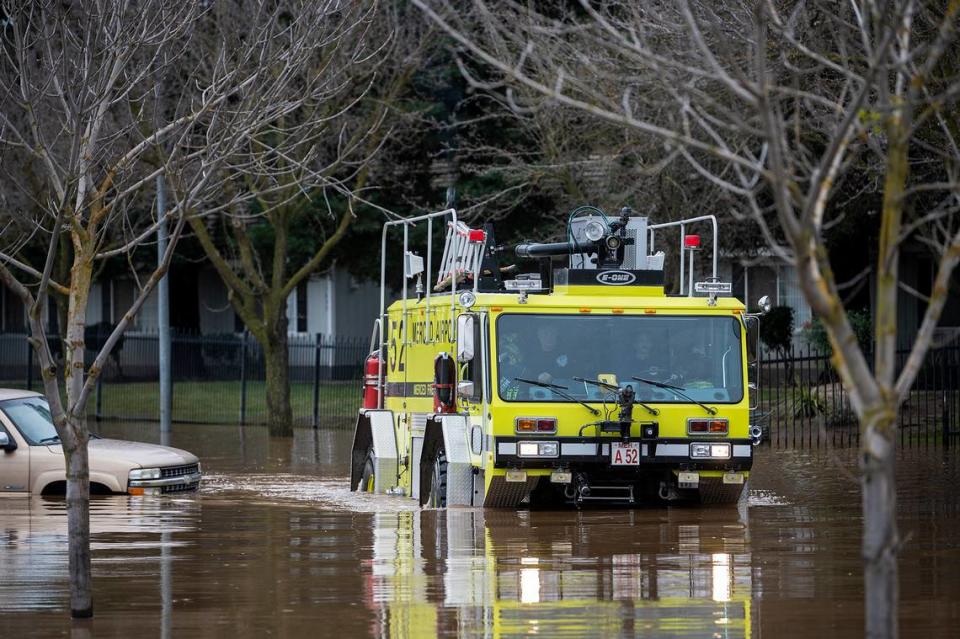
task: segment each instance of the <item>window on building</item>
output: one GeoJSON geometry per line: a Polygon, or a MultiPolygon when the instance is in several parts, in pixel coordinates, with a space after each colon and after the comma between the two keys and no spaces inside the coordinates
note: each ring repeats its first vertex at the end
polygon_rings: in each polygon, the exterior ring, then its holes
{"type": "Polygon", "coordinates": [[[307,315],[307,282],[303,281],[297,286],[296,295],[296,328],[297,332],[304,333],[308,332],[307,315]]]}
{"type": "Polygon", "coordinates": [[[100,291],[101,309],[101,322],[112,323],[113,321],[113,281],[105,281],[101,283],[100,291]]]}
{"type": "Polygon", "coordinates": [[[2,324],[3,331],[7,333],[22,333],[26,331],[25,311],[21,300],[4,287],[0,287],[0,294],[2,306],[2,316],[0,316],[0,320],[2,324]]]}
{"type": "Polygon", "coordinates": [[[800,330],[812,317],[812,311],[807,303],[799,284],[794,266],[781,266],[780,272],[778,296],[777,301],[778,305],[788,306],[794,309],[794,330],[800,330]]]}

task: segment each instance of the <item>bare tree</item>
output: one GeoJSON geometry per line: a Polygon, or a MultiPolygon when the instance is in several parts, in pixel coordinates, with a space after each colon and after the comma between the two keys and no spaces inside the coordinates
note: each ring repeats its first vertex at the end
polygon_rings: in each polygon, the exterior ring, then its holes
{"type": "MultiPolygon", "coordinates": [[[[111,351],[166,270],[189,218],[200,210],[236,206],[244,196],[225,201],[221,184],[235,167],[230,160],[253,139],[263,140],[264,131],[283,131],[282,119],[307,99],[291,97],[290,86],[298,81],[300,67],[319,42],[311,31],[319,32],[328,15],[324,10],[305,11],[296,25],[269,20],[259,22],[242,45],[224,42],[202,66],[185,55],[203,35],[210,11],[200,3],[136,2],[101,0],[92,3],[4,2],[0,78],[0,148],[8,188],[30,175],[37,184],[28,191],[5,190],[0,226],[4,230],[0,256],[0,281],[22,300],[27,309],[31,343],[41,367],[43,386],[66,460],[71,614],[79,618],[93,615],[90,587],[88,432],[85,406],[111,351]],[[134,273],[140,290],[90,365],[86,365],[84,337],[88,300],[96,264],[119,255],[131,261],[136,248],[150,241],[161,223],[173,224],[168,248],[158,268],[134,273]],[[59,380],[43,312],[51,290],[66,298],[63,383],[59,380]],[[175,199],[163,220],[151,213],[154,179],[165,175],[175,199]],[[190,86],[198,91],[165,91],[190,86]],[[63,281],[52,277],[53,273],[67,274],[63,281]],[[259,103],[243,99],[259,95],[259,103]]],[[[264,165],[262,174],[283,177],[288,169],[264,165]]],[[[273,3],[258,5],[262,14],[275,10],[273,3]]]]}
{"type": "MultiPolygon", "coordinates": [[[[399,101],[431,44],[420,20],[403,20],[400,10],[374,0],[346,4],[332,0],[323,3],[279,2],[285,13],[272,16],[299,23],[301,12],[322,10],[330,16],[315,34],[318,44],[300,67],[298,80],[287,87],[291,94],[272,98],[297,102],[297,108],[284,115],[283,130],[266,130],[236,152],[224,169],[231,177],[221,183],[227,200],[239,195],[247,205],[212,209],[191,220],[191,227],[228,290],[228,297],[241,320],[260,345],[264,354],[268,422],[273,435],[288,435],[293,427],[289,381],[287,300],[325,261],[358,215],[358,207],[378,216],[389,212],[372,204],[368,191],[378,152],[405,116],[399,101]],[[266,234],[268,241],[255,241],[266,234]]],[[[215,23],[215,35],[204,44],[216,50],[222,41],[242,43],[256,25],[247,19],[249,0],[221,7],[215,23]]],[[[261,96],[248,95],[253,110],[261,96]]],[[[200,49],[197,54],[210,58],[212,50],[200,49]]]]}
{"type": "MultiPolygon", "coordinates": [[[[730,207],[728,194],[712,183],[696,179],[696,174],[676,151],[664,154],[661,144],[620,125],[596,120],[577,109],[542,100],[528,108],[485,90],[465,102],[479,102],[463,109],[480,115],[447,125],[456,132],[455,156],[459,173],[491,185],[477,196],[468,191],[462,194],[458,213],[468,219],[482,216],[485,221],[497,221],[509,228],[528,228],[536,224],[537,238],[563,239],[571,211],[584,204],[601,205],[612,215],[624,205],[633,205],[660,222],[689,217],[692,211],[730,207]],[[538,213],[529,214],[533,204],[538,213]]],[[[679,285],[668,268],[666,287],[679,285]]],[[[669,243],[672,231],[668,229],[661,240],[669,243]]],[[[680,259],[680,255],[670,255],[672,261],[680,259]]]]}
{"type": "Polygon", "coordinates": [[[805,298],[824,323],[833,348],[833,358],[860,422],[867,633],[871,637],[897,636],[897,550],[900,543],[895,518],[895,434],[898,412],[926,355],[947,296],[951,274],[960,259],[960,146],[958,52],[955,42],[959,4],[897,0],[875,2],[715,3],[692,1],[580,3],[576,10],[541,14],[522,3],[473,1],[468,10],[439,1],[413,0],[429,18],[448,32],[463,53],[496,74],[497,80],[470,78],[476,87],[500,92],[525,108],[547,99],[659,140],[667,152],[679,152],[703,179],[738,197],[742,212],[752,216],[777,254],[795,264],[805,298]],[[823,233],[837,214],[830,198],[855,169],[873,171],[881,185],[876,273],[876,312],[873,363],[857,343],[826,250],[823,233]],[[922,322],[902,369],[895,358],[900,247],[912,237],[929,244],[938,266],[922,322]]]}

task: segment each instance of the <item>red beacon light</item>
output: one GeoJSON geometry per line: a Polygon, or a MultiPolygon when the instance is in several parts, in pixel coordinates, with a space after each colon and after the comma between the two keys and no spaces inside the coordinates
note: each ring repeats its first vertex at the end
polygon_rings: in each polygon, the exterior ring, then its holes
{"type": "Polygon", "coordinates": [[[684,248],[694,250],[699,249],[701,246],[700,235],[684,235],[684,248]]]}

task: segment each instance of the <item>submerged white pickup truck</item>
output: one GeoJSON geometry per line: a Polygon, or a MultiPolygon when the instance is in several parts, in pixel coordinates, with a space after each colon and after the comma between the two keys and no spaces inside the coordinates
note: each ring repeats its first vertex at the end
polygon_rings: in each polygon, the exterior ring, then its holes
{"type": "MultiPolygon", "coordinates": [[[[46,399],[38,393],[20,390],[0,389],[0,493],[56,494],[65,492],[66,478],[64,455],[50,413],[46,399]]],[[[92,494],[126,493],[133,495],[178,493],[197,489],[201,479],[201,467],[198,457],[186,451],[159,445],[94,437],[89,442],[90,489],[92,494]]]]}

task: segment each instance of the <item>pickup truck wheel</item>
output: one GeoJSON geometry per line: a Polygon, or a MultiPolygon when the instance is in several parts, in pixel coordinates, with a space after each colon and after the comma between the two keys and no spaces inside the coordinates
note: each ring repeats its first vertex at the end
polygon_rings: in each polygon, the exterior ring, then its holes
{"type": "Polygon", "coordinates": [[[361,479],[358,488],[359,491],[364,492],[373,493],[375,485],[375,469],[373,456],[373,452],[369,450],[364,464],[361,479]]]}
{"type": "Polygon", "coordinates": [[[445,455],[445,451],[442,446],[438,450],[434,458],[434,462],[429,503],[430,506],[436,508],[446,508],[447,504],[447,459],[445,455]]]}

